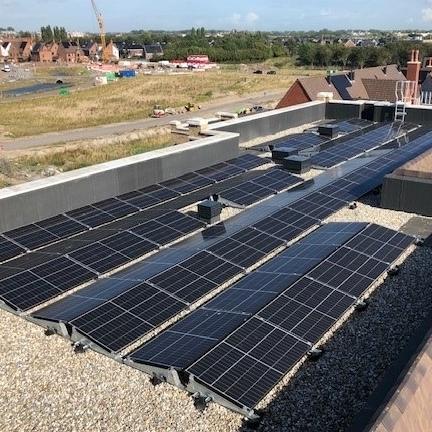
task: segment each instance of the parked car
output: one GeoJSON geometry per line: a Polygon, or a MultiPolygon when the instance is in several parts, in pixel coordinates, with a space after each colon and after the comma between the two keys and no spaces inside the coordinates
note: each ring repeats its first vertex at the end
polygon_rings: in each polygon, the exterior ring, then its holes
{"type": "Polygon", "coordinates": [[[10,67],[11,66],[7,64],[3,66],[2,71],[6,72],[10,72],[11,71],[10,67]]]}
{"type": "Polygon", "coordinates": [[[263,71],[261,70],[256,70],[252,73],[257,74],[263,74],[263,71]]]}
{"type": "Polygon", "coordinates": [[[274,70],[271,70],[267,71],[267,74],[271,75],[275,75],[276,73],[276,71],[274,70]]]}

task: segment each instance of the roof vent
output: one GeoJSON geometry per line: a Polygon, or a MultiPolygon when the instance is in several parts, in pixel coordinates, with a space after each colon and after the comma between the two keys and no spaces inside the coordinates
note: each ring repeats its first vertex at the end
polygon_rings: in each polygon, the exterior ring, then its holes
{"type": "Polygon", "coordinates": [[[202,202],[198,204],[198,217],[202,220],[210,224],[220,221],[220,216],[222,208],[222,204],[216,200],[212,197],[214,199],[209,199],[202,202]]]}

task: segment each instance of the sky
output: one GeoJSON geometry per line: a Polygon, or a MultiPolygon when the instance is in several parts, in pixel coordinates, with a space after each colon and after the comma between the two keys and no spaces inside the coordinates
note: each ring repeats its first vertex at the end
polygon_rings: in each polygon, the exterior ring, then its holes
{"type": "MultiPolygon", "coordinates": [[[[432,30],[432,0],[326,0],[193,0],[95,0],[104,22],[106,32],[126,32],[132,30],[182,30],[203,27],[208,30],[287,31],[291,30],[298,31],[320,30],[326,28],[332,30],[350,29],[411,30],[432,30]]],[[[65,27],[67,31],[98,32],[98,27],[90,0],[0,0],[0,27],[12,27],[18,31],[36,31],[47,25],[65,27]]]]}

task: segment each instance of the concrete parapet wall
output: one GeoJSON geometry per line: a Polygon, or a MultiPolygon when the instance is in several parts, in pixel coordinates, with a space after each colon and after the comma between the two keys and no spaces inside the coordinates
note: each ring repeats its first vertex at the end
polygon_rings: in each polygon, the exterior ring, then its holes
{"type": "Polygon", "coordinates": [[[420,178],[403,176],[392,173],[385,176],[383,183],[381,202],[381,206],[385,208],[419,214],[427,216],[432,216],[432,200],[424,198],[432,196],[432,180],[427,178],[420,178]]]}
{"type": "Polygon", "coordinates": [[[154,151],[60,174],[51,177],[6,188],[0,190],[0,232],[4,232],[30,223],[38,221],[102,200],[179,176],[185,173],[197,170],[238,156],[238,147],[239,136],[235,133],[218,133],[200,140],[154,151]]]}
{"type": "Polygon", "coordinates": [[[277,133],[291,128],[325,119],[326,109],[326,104],[321,101],[316,101],[293,106],[276,110],[265,111],[260,113],[229,120],[219,123],[209,125],[209,129],[216,131],[224,131],[235,132],[240,135],[239,142],[243,143],[256,138],[277,133]]]}

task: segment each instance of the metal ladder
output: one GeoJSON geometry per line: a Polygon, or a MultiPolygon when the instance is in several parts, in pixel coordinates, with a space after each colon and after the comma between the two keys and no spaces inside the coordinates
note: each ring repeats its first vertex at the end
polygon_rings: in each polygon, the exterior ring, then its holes
{"type": "Polygon", "coordinates": [[[399,135],[402,127],[405,121],[406,113],[406,107],[407,103],[414,103],[418,102],[417,87],[415,81],[397,81],[395,89],[395,108],[393,121],[389,129],[389,131],[386,137],[385,142],[390,140],[396,137],[399,144],[399,135]]]}

